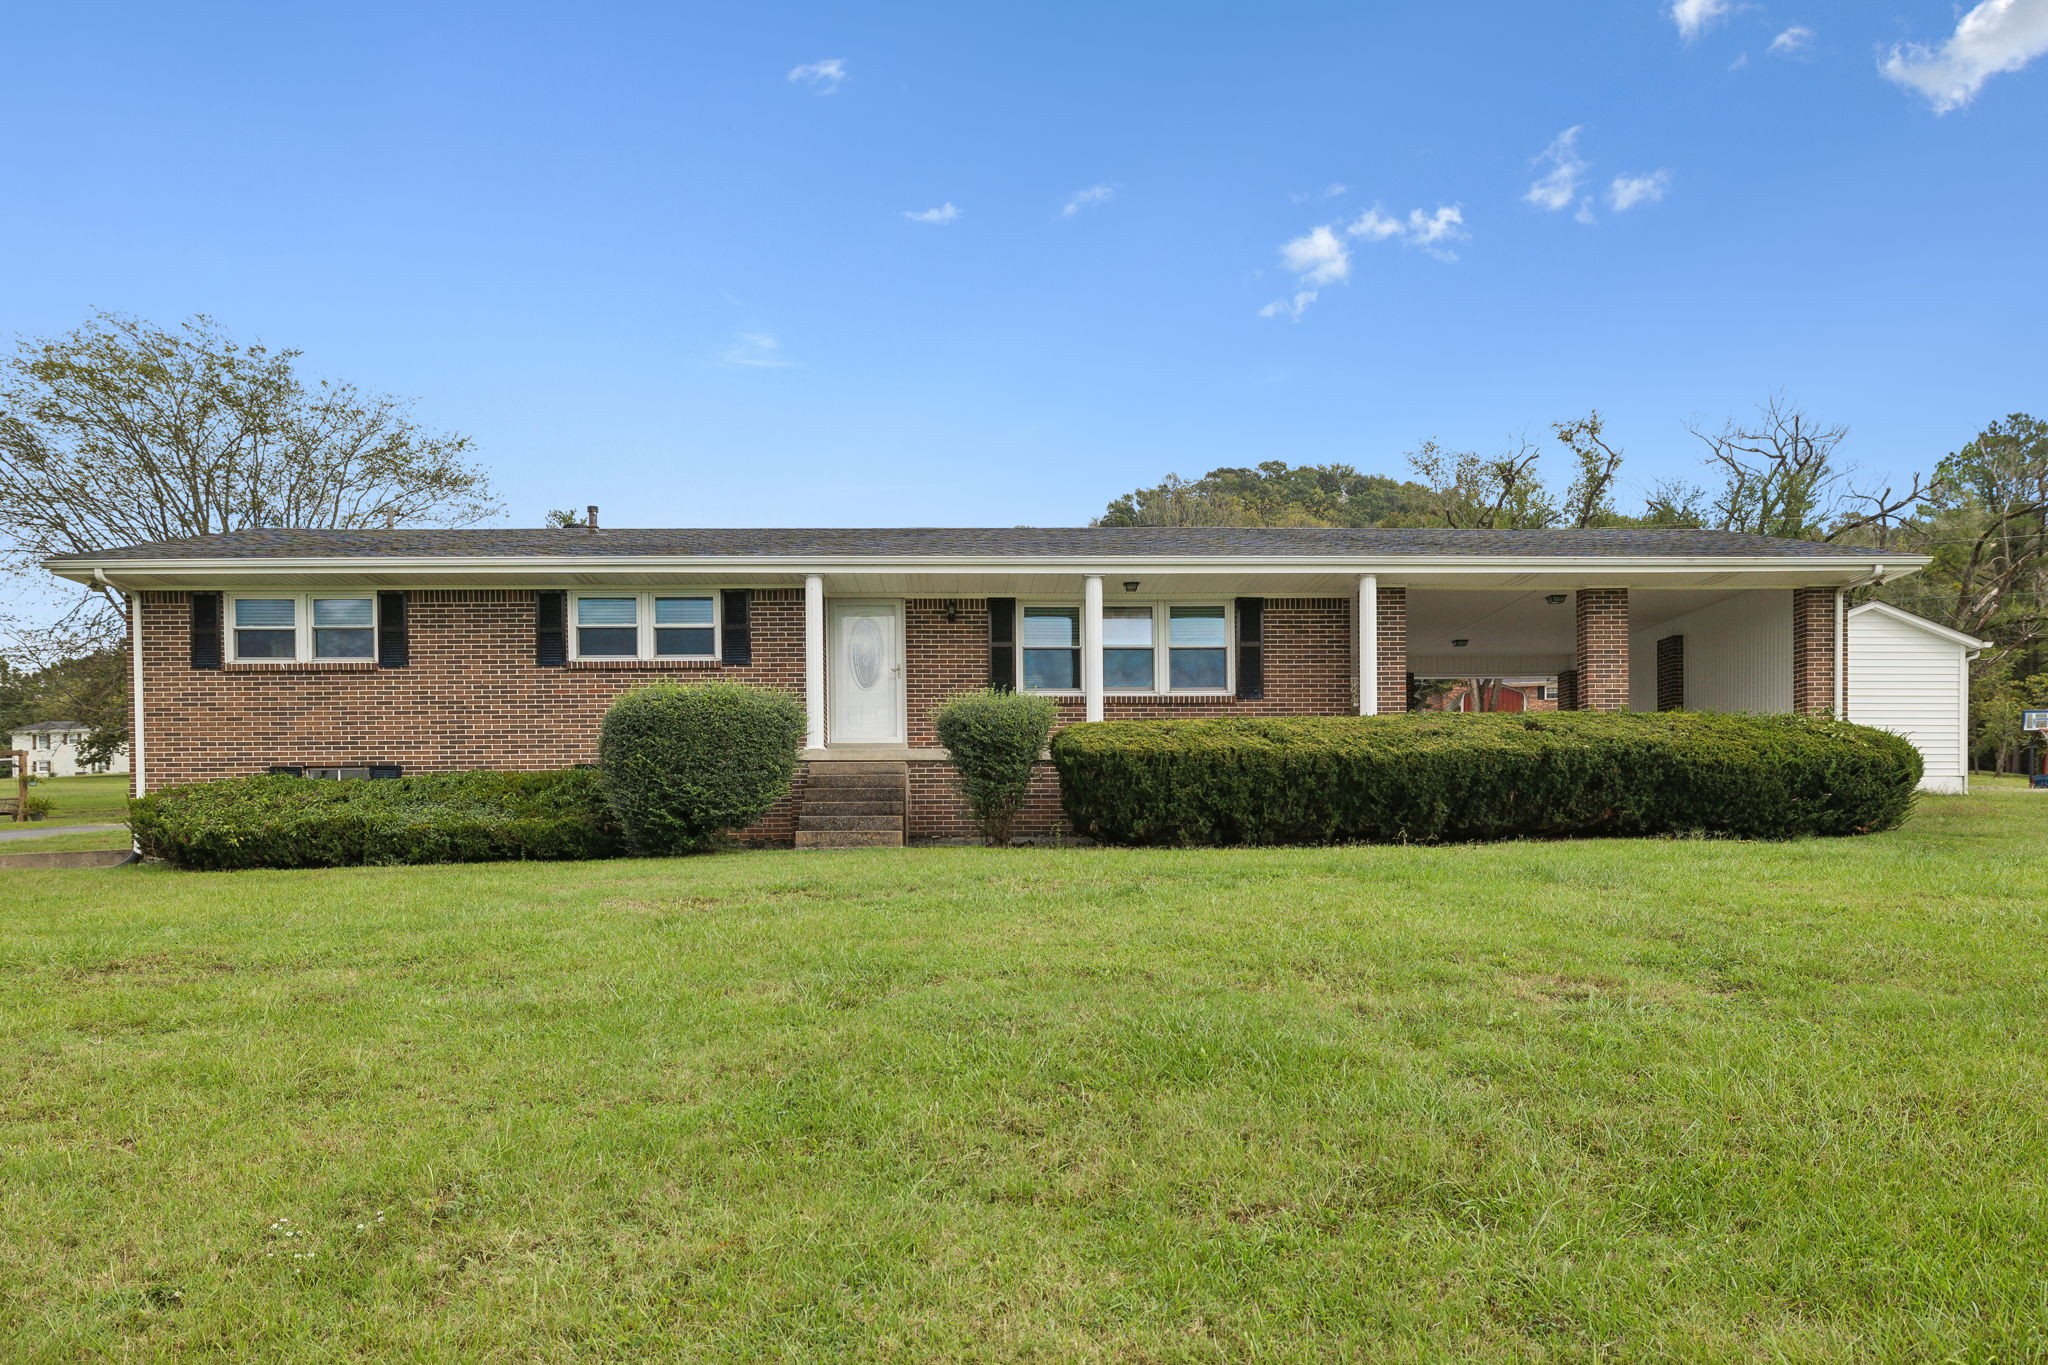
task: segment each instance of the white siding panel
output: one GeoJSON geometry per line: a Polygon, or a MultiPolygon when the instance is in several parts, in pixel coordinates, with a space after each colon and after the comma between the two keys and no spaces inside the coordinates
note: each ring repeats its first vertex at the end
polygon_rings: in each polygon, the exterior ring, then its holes
{"type": "Polygon", "coordinates": [[[1849,720],[1901,734],[1921,752],[1925,766],[1924,789],[1960,791],[1967,775],[1963,716],[1968,682],[1964,649],[1888,616],[1867,612],[1850,617],[1849,720]]]}
{"type": "Polygon", "coordinates": [[[1632,632],[1630,648],[1631,708],[1654,711],[1656,703],[1656,642],[1674,633],[1685,637],[1685,708],[1726,712],[1789,712],[1792,704],[1792,658],[1791,591],[1752,589],[1732,593],[1727,598],[1658,625],[1632,632]]]}

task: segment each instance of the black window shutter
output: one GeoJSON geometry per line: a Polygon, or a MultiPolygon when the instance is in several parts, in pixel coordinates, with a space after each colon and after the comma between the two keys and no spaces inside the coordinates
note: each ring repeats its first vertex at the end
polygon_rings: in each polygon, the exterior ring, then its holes
{"type": "Polygon", "coordinates": [[[1014,691],[1016,683],[1016,598],[989,598],[988,602],[989,624],[989,688],[1000,691],[1014,691]]]}
{"type": "Polygon", "coordinates": [[[1264,698],[1263,675],[1263,599],[1258,597],[1236,598],[1237,634],[1237,657],[1236,696],[1241,699],[1255,700],[1264,698]]]}
{"type": "Polygon", "coordinates": [[[726,590],[721,593],[722,663],[731,666],[746,666],[752,663],[750,617],[752,590],[726,590]]]}
{"type": "Polygon", "coordinates": [[[567,664],[566,595],[562,590],[536,592],[536,663],[543,667],[563,667],[567,664]]]}
{"type": "Polygon", "coordinates": [[[381,668],[402,668],[409,664],[408,625],[407,620],[408,598],[403,591],[386,591],[377,593],[377,643],[378,663],[381,668]]]}
{"type": "Polygon", "coordinates": [[[190,666],[195,669],[220,669],[223,661],[223,628],[222,617],[223,595],[219,592],[195,592],[190,595],[190,666]]]}

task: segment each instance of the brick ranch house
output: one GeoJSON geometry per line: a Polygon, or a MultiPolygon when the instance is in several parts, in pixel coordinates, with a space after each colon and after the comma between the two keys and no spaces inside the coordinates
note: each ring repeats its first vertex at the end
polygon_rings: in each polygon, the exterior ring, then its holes
{"type": "MultiPolygon", "coordinates": [[[[657,530],[572,528],[539,530],[245,531],[53,558],[52,572],[127,595],[134,665],[132,770],[135,791],[282,768],[326,777],[482,768],[538,769],[592,762],[602,713],[621,691],[662,678],[736,680],[784,689],[806,702],[809,735],[794,793],[748,836],[765,841],[825,844],[966,839],[974,833],[934,734],[934,711],[950,694],[995,684],[1055,696],[1061,719],[1370,714],[1407,709],[1414,678],[1555,677],[1564,709],[1676,708],[1846,714],[1845,591],[1920,568],[1917,556],[1707,531],[1147,528],[657,530]]],[[[1040,837],[1058,830],[1057,777],[1045,769],[1019,828],[1040,837]]]]}

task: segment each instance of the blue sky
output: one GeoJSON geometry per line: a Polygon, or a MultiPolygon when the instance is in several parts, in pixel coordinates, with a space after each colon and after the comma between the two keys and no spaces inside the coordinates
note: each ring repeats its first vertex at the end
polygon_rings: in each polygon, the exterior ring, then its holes
{"type": "Polygon", "coordinates": [[[1421,439],[1489,449],[1597,405],[1627,449],[1636,486],[1697,467],[1686,420],[1715,424],[1778,389],[1852,431],[1847,454],[1872,472],[1924,467],[2009,410],[2045,411],[2048,190],[2048,0],[1993,0],[1971,12],[1937,0],[1527,4],[1204,6],[11,6],[0,155],[11,204],[0,220],[0,329],[30,335],[69,328],[100,307],[167,322],[204,310],[241,336],[304,348],[313,369],[418,398],[424,419],[476,435],[516,524],[595,501],[611,524],[1076,524],[1128,487],[1230,463],[1342,461],[1395,474],[1421,439]]]}

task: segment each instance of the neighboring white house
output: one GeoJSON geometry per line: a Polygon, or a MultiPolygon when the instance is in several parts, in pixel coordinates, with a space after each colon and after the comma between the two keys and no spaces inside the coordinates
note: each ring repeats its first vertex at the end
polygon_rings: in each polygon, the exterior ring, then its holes
{"type": "Polygon", "coordinates": [[[1925,766],[1921,790],[1954,794],[1968,791],[1968,734],[1969,662],[1987,643],[1888,605],[1872,601],[1848,612],[1848,720],[1892,731],[1908,739],[1922,754],[1925,766]]]}
{"type": "Polygon", "coordinates": [[[109,763],[88,766],[80,762],[78,750],[90,730],[83,722],[71,720],[53,720],[24,725],[11,734],[11,749],[27,751],[29,774],[34,777],[67,777],[91,773],[125,773],[129,771],[129,760],[125,749],[116,752],[109,763]]]}

